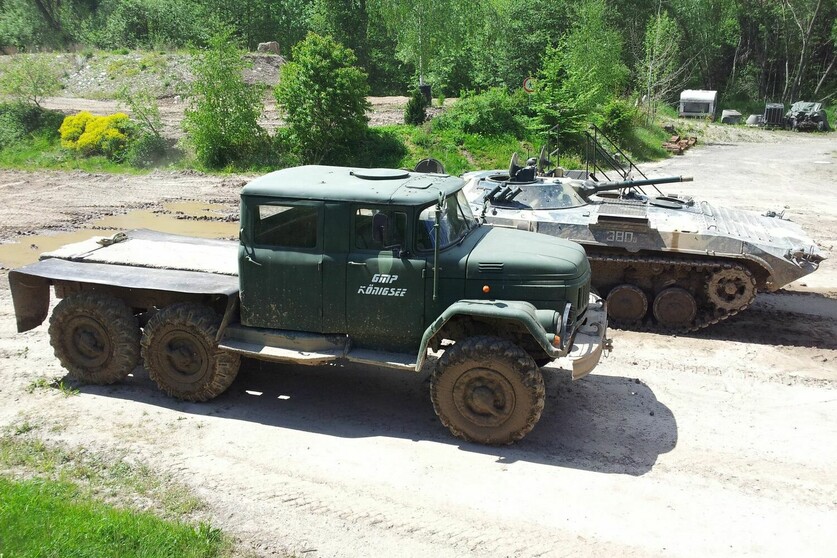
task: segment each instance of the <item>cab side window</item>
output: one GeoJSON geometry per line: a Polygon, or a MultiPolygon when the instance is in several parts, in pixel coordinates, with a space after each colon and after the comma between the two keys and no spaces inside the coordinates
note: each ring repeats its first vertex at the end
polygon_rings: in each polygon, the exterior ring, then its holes
{"type": "Polygon", "coordinates": [[[355,216],[354,233],[354,247],[358,249],[371,250],[384,250],[397,247],[403,247],[406,234],[407,217],[406,213],[385,209],[363,207],[357,209],[355,216]]]}
{"type": "Polygon", "coordinates": [[[254,244],[291,248],[314,249],[318,244],[318,221],[319,211],[318,207],[313,206],[259,205],[255,223],[254,244]]]}

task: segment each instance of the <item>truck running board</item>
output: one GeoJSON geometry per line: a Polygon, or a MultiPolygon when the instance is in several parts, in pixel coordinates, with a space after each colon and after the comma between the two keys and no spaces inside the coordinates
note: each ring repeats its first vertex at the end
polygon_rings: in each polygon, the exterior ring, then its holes
{"type": "Polygon", "coordinates": [[[250,328],[237,324],[231,324],[224,333],[224,337],[219,343],[219,348],[253,358],[266,361],[294,363],[304,365],[318,365],[338,361],[373,365],[406,370],[415,370],[416,356],[412,354],[377,351],[367,349],[351,348],[351,342],[348,336],[316,334],[290,331],[254,328],[250,328]]]}

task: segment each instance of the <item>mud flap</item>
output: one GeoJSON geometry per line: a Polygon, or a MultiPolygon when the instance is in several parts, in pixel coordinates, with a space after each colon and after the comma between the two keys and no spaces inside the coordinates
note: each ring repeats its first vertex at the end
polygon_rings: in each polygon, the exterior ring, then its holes
{"type": "Polygon", "coordinates": [[[17,329],[19,333],[33,329],[43,323],[48,314],[50,297],[50,280],[42,277],[35,276],[13,270],[9,272],[8,278],[16,317],[17,329]]]}

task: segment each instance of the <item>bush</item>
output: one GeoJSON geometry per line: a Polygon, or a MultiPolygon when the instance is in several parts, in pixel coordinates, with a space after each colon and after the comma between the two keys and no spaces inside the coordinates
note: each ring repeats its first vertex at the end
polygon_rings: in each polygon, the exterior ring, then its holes
{"type": "Polygon", "coordinates": [[[148,168],[156,165],[164,160],[169,150],[168,142],[163,138],[154,134],[142,133],[129,142],[127,150],[125,154],[125,161],[132,166],[139,168],[148,168]]]}
{"type": "Polygon", "coordinates": [[[221,168],[232,165],[246,165],[269,139],[267,134],[257,123],[263,109],[262,90],[245,82],[241,74],[247,65],[242,56],[243,52],[235,45],[229,30],[210,38],[210,46],[196,56],[193,68],[195,79],[191,86],[192,101],[185,113],[184,128],[187,133],[187,142],[193,146],[199,162],[208,168],[221,168]]]}
{"type": "Polygon", "coordinates": [[[19,103],[0,104],[0,150],[24,139],[30,134],[43,134],[55,136],[64,115],[56,111],[47,110],[31,105],[19,103]]]}
{"type": "Polygon", "coordinates": [[[466,94],[444,114],[437,118],[436,124],[439,129],[447,129],[456,130],[464,133],[491,136],[498,136],[507,134],[519,137],[525,135],[525,98],[522,93],[511,95],[502,88],[496,87],[479,94],[466,94]]]}
{"type": "Polygon", "coordinates": [[[619,99],[613,99],[607,103],[602,111],[600,128],[612,141],[624,145],[625,141],[629,138],[633,131],[637,117],[637,111],[629,102],[619,99]]]}
{"type": "Polygon", "coordinates": [[[275,90],[276,101],[283,110],[289,132],[291,145],[303,161],[309,163],[345,163],[351,159],[354,146],[364,140],[368,129],[368,120],[365,114],[369,106],[366,100],[369,89],[366,74],[355,66],[357,60],[351,50],[344,47],[331,38],[309,33],[306,39],[294,46],[292,53],[293,60],[282,67],[281,78],[275,90]]]}
{"type": "Polygon", "coordinates": [[[38,55],[16,55],[0,75],[0,93],[7,95],[19,102],[31,104],[41,109],[39,102],[45,97],[52,95],[62,88],[59,80],[60,74],[49,57],[38,55]]]}
{"type": "Polygon", "coordinates": [[[75,149],[79,137],[83,134],[87,124],[94,116],[90,113],[86,111],[82,111],[74,115],[67,116],[64,120],[59,129],[62,146],[69,149],[75,149]]]}
{"type": "Polygon", "coordinates": [[[107,116],[95,116],[87,112],[81,112],[76,115],[66,117],[59,130],[62,146],[81,153],[86,156],[103,155],[109,159],[117,162],[123,160],[129,139],[130,121],[127,115],[122,112],[107,116]]]}
{"type": "Polygon", "coordinates": [[[405,109],[404,118],[406,124],[415,125],[420,125],[424,123],[426,119],[426,98],[419,89],[415,89],[412,93],[405,109]]]}

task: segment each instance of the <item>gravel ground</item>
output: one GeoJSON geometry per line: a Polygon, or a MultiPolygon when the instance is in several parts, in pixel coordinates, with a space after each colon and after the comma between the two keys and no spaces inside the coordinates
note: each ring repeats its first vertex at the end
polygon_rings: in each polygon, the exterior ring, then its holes
{"type": "MultiPolygon", "coordinates": [[[[36,427],[29,435],[98,452],[123,454],[174,475],[207,502],[209,519],[260,556],[515,556],[831,556],[837,544],[837,421],[837,190],[837,154],[832,137],[787,133],[766,144],[757,137],[720,139],[648,168],[659,174],[692,174],[696,179],[676,189],[721,204],[762,211],[783,208],[816,238],[830,258],[819,271],[779,293],[759,295],[753,307],[714,328],[683,336],[613,331],[614,351],[590,376],[573,384],[560,369],[547,374],[548,403],[541,422],[525,440],[512,447],[486,448],[452,439],[434,417],[428,394],[428,368],[418,375],[363,367],[295,367],[247,362],[229,392],[203,405],[175,401],[159,393],[140,366],[123,385],[81,388],[78,396],[65,397],[57,390],[27,388],[37,380],[64,376],[49,347],[45,326],[17,335],[6,278],[0,279],[0,427],[26,422],[36,427]]],[[[0,241],[26,241],[29,233],[77,230],[98,217],[138,209],[161,209],[165,201],[184,200],[219,203],[234,213],[238,188],[247,177],[209,177],[191,173],[162,173],[133,177],[73,173],[0,171],[0,241]]]]}

